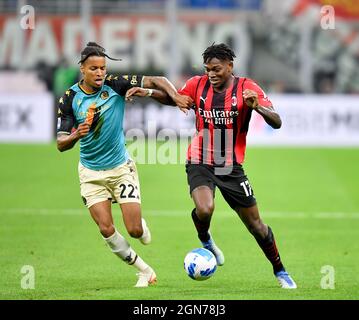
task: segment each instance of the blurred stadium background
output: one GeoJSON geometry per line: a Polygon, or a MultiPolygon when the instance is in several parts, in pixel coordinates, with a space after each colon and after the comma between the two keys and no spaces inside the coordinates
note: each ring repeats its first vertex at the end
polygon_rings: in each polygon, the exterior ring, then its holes
{"type": "MultiPolygon", "coordinates": [[[[234,48],[238,56],[235,62],[235,70],[237,74],[255,79],[270,94],[278,108],[291,104],[291,109],[283,110],[284,129],[272,135],[258,118],[251,122],[257,133],[250,136],[257,142],[266,143],[268,136],[271,144],[359,144],[358,121],[357,100],[359,92],[359,9],[353,1],[334,1],[335,25],[326,23],[326,12],[320,9],[331,2],[327,0],[288,0],[281,2],[270,0],[219,0],[203,1],[199,0],[117,1],[112,0],[96,1],[48,1],[44,0],[30,1],[0,0],[0,82],[1,102],[0,141],[17,141],[48,142],[53,140],[56,120],[54,116],[58,97],[78,79],[79,51],[90,40],[96,40],[105,47],[110,55],[121,57],[122,63],[109,61],[109,72],[117,72],[165,75],[180,88],[189,76],[203,72],[201,52],[213,42],[226,42],[234,48]],[[25,5],[32,6],[35,17],[33,30],[28,15],[32,13],[25,5]],[[14,129],[20,116],[20,126],[14,129]],[[296,93],[295,104],[290,100],[296,93]],[[307,112],[301,112],[304,104],[307,112]]],[[[146,129],[149,120],[162,119],[157,125],[158,130],[166,126],[175,111],[167,108],[158,109],[155,105],[144,109],[141,101],[137,103],[127,115],[126,126],[146,129]]],[[[193,118],[175,123],[175,129],[192,126],[193,118]]]]}
{"type": "MultiPolygon", "coordinates": [[[[302,0],[89,0],[0,0],[0,211],[1,265],[0,296],[4,299],[39,298],[93,298],[166,299],[170,298],[227,299],[358,299],[358,252],[357,237],[359,210],[358,174],[359,148],[359,5],[358,1],[302,0]],[[116,290],[108,290],[114,283],[95,274],[95,267],[103,268],[101,262],[109,260],[105,271],[116,273],[117,265],[112,256],[100,246],[101,239],[92,240],[96,231],[79,199],[76,170],[77,152],[58,154],[54,143],[57,119],[57,100],[79,77],[77,64],[81,48],[92,39],[105,47],[109,56],[120,57],[122,62],[107,61],[109,72],[127,74],[165,75],[180,88],[191,75],[203,73],[201,52],[212,43],[227,42],[236,51],[235,71],[237,75],[253,78],[264,88],[282,117],[283,127],[277,131],[270,129],[259,116],[253,115],[248,136],[248,173],[262,202],[263,214],[277,229],[286,256],[303,291],[286,296],[276,292],[266,273],[257,272],[261,281],[268,281],[265,295],[255,281],[239,277],[240,294],[230,287],[238,273],[228,265],[225,276],[214,276],[212,294],[199,290],[193,294],[194,283],[178,283],[158,261],[158,270],[170,284],[148,294],[130,291],[119,296],[116,290]],[[33,292],[20,289],[20,267],[25,264],[38,265],[44,279],[38,279],[40,289],[33,292]],[[320,289],[320,266],[331,263],[339,271],[339,289],[330,293],[320,289]],[[93,263],[90,252],[82,255],[62,239],[63,234],[73,237],[83,246],[91,245],[100,261],[93,263]],[[53,239],[57,253],[67,264],[58,261],[49,247],[43,247],[46,237],[53,239]],[[71,269],[55,279],[49,270],[58,266],[60,270],[71,269]],[[84,285],[86,271],[94,274],[94,282],[84,285]],[[76,238],[74,225],[80,225],[83,238],[76,238]],[[86,270],[78,271],[76,264],[86,260],[86,270]],[[167,287],[181,286],[180,294],[167,287]],[[70,261],[67,252],[72,252],[76,258],[70,261]],[[227,285],[228,289],[226,296],[220,288],[227,285]],[[256,286],[254,292],[241,289],[256,286]],[[312,242],[321,243],[316,249],[312,247],[312,242]],[[287,219],[288,212],[298,219],[287,219]],[[17,245],[13,239],[23,236],[17,245]],[[63,284],[50,286],[57,281],[63,284]],[[336,16],[330,16],[332,8],[336,16]]],[[[174,244],[178,251],[178,257],[169,258],[174,275],[186,251],[197,244],[188,213],[192,205],[188,196],[183,165],[149,166],[139,162],[145,211],[169,212],[173,209],[173,215],[151,216],[153,229],[167,241],[166,229],[185,239],[182,247],[174,244]]],[[[129,138],[132,129],[140,129],[151,138],[165,137],[168,129],[177,134],[194,126],[193,115],[185,117],[176,110],[145,99],[137,99],[126,110],[125,128],[129,138]]],[[[254,243],[238,224],[244,240],[239,262],[247,261],[247,271],[267,265],[254,243]],[[258,264],[253,267],[253,255],[258,258],[258,264]]],[[[218,198],[218,219],[230,232],[232,225],[227,208],[222,199],[218,198]]],[[[217,222],[218,239],[227,251],[232,250],[231,236],[222,234],[217,222]]],[[[124,266],[122,275],[133,275],[124,266]]]]}

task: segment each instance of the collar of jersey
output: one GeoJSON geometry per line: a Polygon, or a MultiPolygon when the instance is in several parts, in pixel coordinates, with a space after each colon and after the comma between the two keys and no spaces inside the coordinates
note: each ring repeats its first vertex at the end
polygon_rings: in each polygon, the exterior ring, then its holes
{"type": "Polygon", "coordinates": [[[80,90],[87,95],[94,95],[98,93],[100,90],[101,92],[102,86],[98,91],[92,92],[94,93],[89,93],[84,90],[80,84],[81,80],[77,83],[77,84],[80,90]]]}

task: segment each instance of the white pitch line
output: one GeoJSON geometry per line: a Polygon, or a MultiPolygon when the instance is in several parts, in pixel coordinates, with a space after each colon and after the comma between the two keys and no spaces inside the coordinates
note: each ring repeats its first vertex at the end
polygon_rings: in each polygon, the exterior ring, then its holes
{"type": "MultiPolygon", "coordinates": [[[[306,219],[310,218],[319,219],[359,219],[359,212],[353,212],[349,213],[341,212],[314,212],[310,213],[306,212],[270,212],[265,211],[261,212],[261,217],[272,218],[301,219],[306,219]]],[[[51,215],[88,215],[88,210],[85,208],[82,209],[78,208],[54,209],[56,208],[10,208],[8,209],[0,209],[0,216],[3,214],[18,214],[51,215]]],[[[143,212],[144,216],[184,216],[182,217],[189,216],[189,210],[167,210],[145,209],[143,212]]],[[[230,210],[226,211],[215,211],[216,215],[222,218],[231,217],[233,216],[234,212],[230,210]]],[[[113,207],[113,212],[119,212],[121,209],[113,207]]]]}

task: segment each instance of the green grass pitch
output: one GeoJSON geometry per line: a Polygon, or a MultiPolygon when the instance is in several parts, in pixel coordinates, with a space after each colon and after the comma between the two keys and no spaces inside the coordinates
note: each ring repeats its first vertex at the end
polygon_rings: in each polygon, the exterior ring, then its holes
{"type": "Polygon", "coordinates": [[[125,233],[118,204],[113,206],[113,214],[117,226],[138,253],[155,268],[158,278],[158,285],[147,288],[132,288],[136,281],[136,271],[122,262],[107,248],[80,197],[77,172],[78,148],[61,154],[54,145],[4,145],[0,146],[0,299],[128,299],[132,300],[199,299],[231,300],[258,299],[297,299],[301,300],[346,299],[357,300],[359,296],[359,149],[271,148],[248,148],[244,167],[254,189],[264,222],[272,226],[284,264],[297,283],[298,290],[281,290],[272,274],[270,264],[234,212],[229,209],[219,192],[216,193],[216,208],[212,222],[212,233],[226,256],[226,264],[219,268],[211,279],[201,282],[192,281],[183,271],[183,258],[189,250],[200,246],[190,216],[193,205],[188,193],[184,165],[138,165],[142,190],[143,212],[152,231],[153,243],[148,246],[141,245],[138,240],[132,239],[125,233]],[[26,274],[21,272],[25,265],[33,266],[35,273],[35,289],[24,289],[20,286],[26,274]],[[333,289],[323,289],[323,285],[328,284],[324,266],[333,266],[335,280],[333,289]]]}

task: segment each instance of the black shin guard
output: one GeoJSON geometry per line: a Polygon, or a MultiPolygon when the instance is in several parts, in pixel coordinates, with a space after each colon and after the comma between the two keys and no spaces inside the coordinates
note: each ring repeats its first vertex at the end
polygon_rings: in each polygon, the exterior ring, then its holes
{"type": "Polygon", "coordinates": [[[267,236],[263,239],[257,239],[256,237],[256,240],[259,245],[267,258],[271,263],[272,264],[274,273],[278,272],[279,271],[284,270],[284,267],[281,261],[280,257],[276,244],[273,233],[270,227],[268,225],[268,232],[267,236]]]}
{"type": "Polygon", "coordinates": [[[196,209],[194,208],[191,213],[192,219],[197,230],[199,240],[203,242],[207,242],[210,238],[210,236],[208,232],[210,224],[210,221],[201,221],[198,217],[196,213],[196,209]]]}

